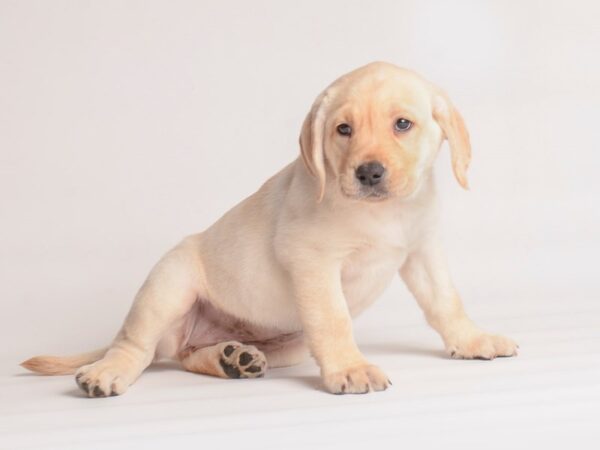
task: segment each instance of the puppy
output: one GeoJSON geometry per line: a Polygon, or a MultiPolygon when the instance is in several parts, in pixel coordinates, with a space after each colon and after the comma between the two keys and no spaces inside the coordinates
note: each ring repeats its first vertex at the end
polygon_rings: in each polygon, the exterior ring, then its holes
{"type": "Polygon", "coordinates": [[[36,356],[21,365],[42,374],[75,374],[78,385],[90,398],[123,394],[153,360],[164,358],[177,359],[187,371],[227,378],[251,378],[263,376],[267,368],[294,365],[311,354],[319,365],[324,386],[331,393],[361,393],[384,390],[391,384],[383,371],[368,362],[354,341],[351,320],[375,301],[398,272],[424,312],[428,323],[440,334],[450,357],[467,359],[517,355],[513,340],[484,332],[468,318],[448,274],[438,240],[432,165],[444,139],[449,141],[453,171],[461,187],[468,188],[466,174],[471,156],[469,137],[462,118],[445,93],[416,74],[387,63],[376,62],[338,78],[318,96],[302,126],[300,138],[301,156],[266,182],[257,192],[236,206],[204,232],[187,237],[158,262],[139,291],[121,329],[109,348],[71,357],[36,356]]]}

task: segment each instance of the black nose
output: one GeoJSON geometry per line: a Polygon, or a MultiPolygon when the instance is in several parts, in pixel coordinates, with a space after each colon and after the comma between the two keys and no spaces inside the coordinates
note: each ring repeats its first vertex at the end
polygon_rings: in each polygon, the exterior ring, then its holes
{"type": "Polygon", "coordinates": [[[385,173],[385,169],[381,163],[375,161],[363,164],[358,167],[355,172],[356,177],[362,185],[368,186],[372,186],[378,184],[382,180],[385,173]]]}

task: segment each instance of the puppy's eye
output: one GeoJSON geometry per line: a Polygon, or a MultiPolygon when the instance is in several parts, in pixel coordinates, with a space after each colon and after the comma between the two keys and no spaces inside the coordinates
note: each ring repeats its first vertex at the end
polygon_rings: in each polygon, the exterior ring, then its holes
{"type": "Polygon", "coordinates": [[[402,132],[406,131],[411,128],[412,124],[410,120],[402,118],[401,118],[396,121],[396,122],[394,126],[395,130],[398,131],[402,132]]]}
{"type": "Polygon", "coordinates": [[[339,125],[336,127],[338,133],[343,136],[351,136],[352,132],[352,129],[350,125],[345,123],[343,123],[339,125]]]}

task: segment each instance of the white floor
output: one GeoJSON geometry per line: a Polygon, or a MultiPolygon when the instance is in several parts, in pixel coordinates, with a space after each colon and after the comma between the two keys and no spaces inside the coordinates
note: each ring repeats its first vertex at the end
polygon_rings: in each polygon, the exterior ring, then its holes
{"type": "Polygon", "coordinates": [[[222,380],[186,373],[169,364],[159,365],[146,372],[125,396],[105,399],[84,399],[70,377],[42,377],[28,374],[14,365],[22,355],[4,359],[0,381],[0,449],[40,448],[47,449],[162,449],[177,445],[188,448],[365,448],[382,444],[392,448],[566,448],[567,444],[577,449],[595,448],[600,437],[600,308],[596,298],[553,296],[548,291],[537,301],[520,297],[487,299],[485,303],[468,305],[472,316],[485,327],[508,334],[519,341],[522,353],[516,358],[485,361],[455,361],[444,357],[438,338],[425,324],[415,306],[396,284],[382,301],[357,322],[357,338],[368,357],[387,371],[394,384],[387,392],[356,396],[335,396],[322,392],[316,367],[311,361],[299,367],[271,370],[263,380],[222,380]]]}

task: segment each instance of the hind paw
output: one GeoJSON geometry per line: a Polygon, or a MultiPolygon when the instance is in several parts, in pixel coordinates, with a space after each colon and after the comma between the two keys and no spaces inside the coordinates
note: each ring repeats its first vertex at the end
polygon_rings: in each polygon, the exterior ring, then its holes
{"type": "Polygon", "coordinates": [[[252,345],[244,345],[235,341],[231,341],[220,344],[219,359],[219,363],[225,378],[255,378],[264,376],[267,366],[265,354],[252,345]]]}
{"type": "Polygon", "coordinates": [[[105,361],[101,360],[95,363],[81,367],[76,373],[75,378],[77,384],[89,397],[96,398],[114,396],[123,394],[131,383],[127,381],[130,378],[117,365],[104,362],[105,361]]]}

